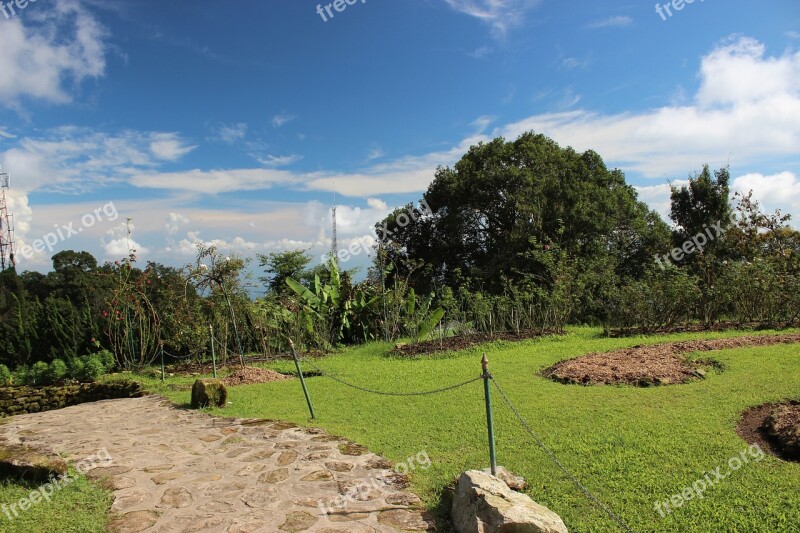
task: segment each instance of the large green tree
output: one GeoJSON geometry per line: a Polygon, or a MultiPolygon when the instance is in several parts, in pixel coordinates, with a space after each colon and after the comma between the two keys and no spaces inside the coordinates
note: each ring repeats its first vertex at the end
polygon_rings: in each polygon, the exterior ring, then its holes
{"type": "MultiPolygon", "coordinates": [[[[455,285],[459,276],[466,276],[473,288],[501,292],[505,282],[530,278],[544,280],[552,277],[552,261],[541,260],[541,252],[557,251],[576,265],[582,274],[592,274],[596,280],[587,284],[613,283],[614,279],[641,276],[654,253],[669,245],[669,231],[665,223],[638,200],[635,190],[627,184],[621,171],[608,169],[599,155],[591,150],[581,153],[562,147],[544,135],[525,133],[512,142],[500,138],[474,146],[452,167],[439,168],[424,198],[433,214],[402,219],[398,210],[376,226],[381,244],[393,263],[420,261],[426,266],[419,269],[413,283],[420,290],[430,290],[438,284],[455,285]]],[[[601,290],[595,287],[595,296],[599,297],[601,290]]]]}

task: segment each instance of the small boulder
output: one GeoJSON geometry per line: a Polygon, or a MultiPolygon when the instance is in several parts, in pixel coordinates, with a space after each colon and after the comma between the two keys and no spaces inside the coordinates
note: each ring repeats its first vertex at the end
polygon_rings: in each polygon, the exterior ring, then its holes
{"type": "Polygon", "coordinates": [[[68,470],[68,465],[60,456],[37,450],[23,445],[15,444],[7,445],[0,445],[0,477],[8,477],[21,479],[33,482],[44,482],[52,477],[66,474],[68,470]]]}
{"type": "Polygon", "coordinates": [[[192,388],[191,406],[194,409],[202,408],[210,406],[223,407],[227,404],[227,390],[222,381],[214,379],[201,379],[196,380],[192,388]]]}
{"type": "Polygon", "coordinates": [[[508,531],[523,533],[567,533],[567,528],[559,516],[543,506],[536,503],[527,495],[513,491],[501,480],[490,474],[475,470],[463,472],[459,478],[451,510],[451,514],[457,533],[496,533],[508,531]]]}

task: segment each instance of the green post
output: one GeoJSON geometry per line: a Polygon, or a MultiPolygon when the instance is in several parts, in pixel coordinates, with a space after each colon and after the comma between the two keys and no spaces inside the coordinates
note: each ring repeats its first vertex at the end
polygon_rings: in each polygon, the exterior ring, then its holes
{"type": "Polygon", "coordinates": [[[289,343],[292,351],[294,360],[308,406],[311,415],[311,419],[315,419],[315,415],[312,403],[305,383],[304,378],[302,371],[297,353],[295,349],[293,341],[289,338],[289,343]]]}
{"type": "Polygon", "coordinates": [[[488,359],[486,353],[484,353],[482,361],[482,373],[484,382],[484,386],[486,409],[489,445],[491,474],[496,475],[497,468],[496,463],[495,442],[494,435],[490,388],[490,383],[491,375],[488,370],[488,359]]]}
{"type": "Polygon", "coordinates": [[[165,380],[165,373],[164,354],[163,341],[160,341],[161,371],[161,381],[164,382],[165,380]]]}
{"type": "Polygon", "coordinates": [[[217,371],[215,355],[214,336],[213,329],[213,325],[209,324],[211,348],[212,356],[213,375],[214,379],[217,379],[217,371]]]}

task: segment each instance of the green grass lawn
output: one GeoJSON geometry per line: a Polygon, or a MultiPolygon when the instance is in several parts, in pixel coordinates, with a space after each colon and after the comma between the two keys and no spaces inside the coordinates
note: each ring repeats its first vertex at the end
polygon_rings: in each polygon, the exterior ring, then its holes
{"type": "MultiPolygon", "coordinates": [[[[800,345],[719,351],[703,354],[722,363],[726,370],[690,384],[651,388],[570,386],[555,383],[539,376],[538,372],[560,360],[591,352],[669,340],[727,337],[752,333],[687,334],[619,339],[604,338],[596,328],[571,328],[568,335],[514,343],[499,343],[457,353],[409,360],[387,357],[388,345],[379,343],[353,348],[315,362],[324,369],[365,387],[393,391],[430,390],[478,376],[483,350],[489,355],[491,372],[541,438],[573,473],[636,531],[800,531],[800,464],[786,463],[769,456],[760,461],[751,461],[706,491],[703,499],[694,499],[663,517],[655,510],[655,502],[667,500],[720,466],[725,474],[729,460],[747,449],[747,444],[733,431],[743,409],[768,401],[800,398],[800,345]]],[[[412,473],[413,488],[435,511],[444,488],[463,470],[489,466],[482,382],[434,396],[399,398],[373,395],[351,389],[324,377],[307,378],[318,419],[311,422],[298,380],[232,388],[229,395],[230,406],[211,413],[227,416],[280,419],[323,428],[334,434],[345,436],[398,463],[424,450],[434,462],[430,468],[412,473]]],[[[565,477],[522,428],[494,390],[494,409],[499,463],[528,479],[531,497],[561,515],[571,532],[614,531],[618,528],[565,477]]],[[[145,379],[149,388],[182,405],[188,404],[190,378],[174,377],[163,386],[157,379],[145,379]]],[[[272,366],[286,371],[293,366],[283,361],[272,366]]]]}
{"type": "Polygon", "coordinates": [[[87,481],[85,477],[79,476],[77,480],[60,490],[54,491],[49,501],[43,500],[39,501],[23,512],[16,506],[16,516],[10,506],[28,497],[39,488],[39,484],[7,481],[0,482],[0,502],[6,506],[0,512],[0,532],[17,533],[103,533],[107,522],[107,514],[112,502],[111,493],[106,491],[87,481]]]}

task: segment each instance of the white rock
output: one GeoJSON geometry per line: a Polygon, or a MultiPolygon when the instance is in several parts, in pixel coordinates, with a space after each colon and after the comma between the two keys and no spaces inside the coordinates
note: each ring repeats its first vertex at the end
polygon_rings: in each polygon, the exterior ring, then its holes
{"type": "Polygon", "coordinates": [[[458,533],[498,533],[502,531],[513,531],[517,533],[567,533],[567,529],[560,517],[545,507],[536,503],[527,495],[512,491],[501,479],[475,469],[461,474],[453,501],[451,516],[458,533]]]}

